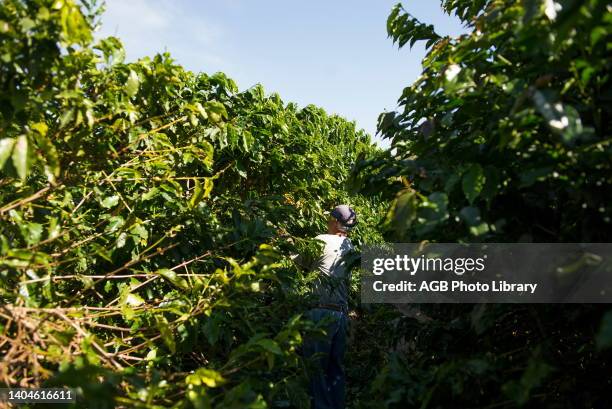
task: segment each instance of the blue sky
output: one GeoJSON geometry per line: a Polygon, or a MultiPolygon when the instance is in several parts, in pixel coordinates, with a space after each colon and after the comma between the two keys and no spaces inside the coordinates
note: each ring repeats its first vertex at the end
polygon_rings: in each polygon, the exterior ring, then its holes
{"type": "MultiPolygon", "coordinates": [[[[285,102],[293,101],[302,106],[312,103],[355,122],[374,136],[378,114],[386,110],[393,110],[404,87],[412,83],[421,72],[420,62],[424,55],[423,44],[399,50],[386,35],[386,19],[396,0],[349,0],[322,1],[238,0],[208,1],[186,0],[107,0],[99,37],[114,35],[122,39],[130,60],[168,50],[179,63],[193,71],[212,73],[221,70],[235,80],[241,90],[260,82],[268,92],[278,92],[285,102]]],[[[439,34],[458,35],[464,31],[457,18],[444,14],[438,1],[403,1],[405,8],[422,21],[434,24],[439,34]]]]}

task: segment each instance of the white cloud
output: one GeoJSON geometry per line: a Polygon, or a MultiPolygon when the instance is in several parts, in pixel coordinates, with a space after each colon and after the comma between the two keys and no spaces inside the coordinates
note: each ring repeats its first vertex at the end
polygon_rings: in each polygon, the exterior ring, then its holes
{"type": "Polygon", "coordinates": [[[102,27],[95,37],[100,38],[111,36],[115,36],[121,39],[126,49],[128,60],[134,60],[141,57],[154,55],[159,52],[169,51],[173,57],[187,68],[196,71],[211,71],[211,66],[215,71],[219,66],[226,65],[223,57],[216,51],[216,46],[222,37],[222,31],[219,25],[208,21],[195,10],[192,2],[172,0],[106,0],[106,9],[102,17],[102,27]]]}

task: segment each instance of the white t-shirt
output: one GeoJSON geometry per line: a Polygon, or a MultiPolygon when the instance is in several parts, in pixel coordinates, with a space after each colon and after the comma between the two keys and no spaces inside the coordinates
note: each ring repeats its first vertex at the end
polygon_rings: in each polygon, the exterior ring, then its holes
{"type": "Polygon", "coordinates": [[[340,304],[347,305],[348,301],[347,285],[348,283],[348,274],[345,256],[354,249],[350,239],[345,236],[341,236],[333,234],[321,234],[314,238],[325,242],[323,253],[318,260],[313,261],[312,270],[316,269],[325,276],[332,278],[328,280],[324,277],[315,284],[313,291],[318,297],[320,303],[329,304],[340,304]]]}
{"type": "Polygon", "coordinates": [[[332,276],[338,278],[344,278],[346,275],[346,271],[345,264],[342,259],[345,255],[353,249],[350,239],[345,236],[341,236],[333,234],[321,234],[315,237],[315,239],[325,242],[323,253],[319,259],[315,261],[313,268],[316,268],[324,274],[328,276],[332,276]]]}

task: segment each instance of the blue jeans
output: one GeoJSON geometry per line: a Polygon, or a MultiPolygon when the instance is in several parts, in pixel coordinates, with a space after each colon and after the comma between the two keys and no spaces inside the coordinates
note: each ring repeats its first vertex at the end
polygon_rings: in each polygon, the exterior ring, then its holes
{"type": "Polygon", "coordinates": [[[308,358],[313,357],[316,364],[315,372],[310,374],[310,394],[312,398],[312,409],[343,409],[345,405],[345,376],[343,363],[346,344],[346,335],[348,324],[347,315],[343,312],[318,308],[310,310],[305,317],[316,323],[327,318],[330,322],[326,327],[326,335],[324,339],[306,338],[303,345],[304,356],[308,358]]]}

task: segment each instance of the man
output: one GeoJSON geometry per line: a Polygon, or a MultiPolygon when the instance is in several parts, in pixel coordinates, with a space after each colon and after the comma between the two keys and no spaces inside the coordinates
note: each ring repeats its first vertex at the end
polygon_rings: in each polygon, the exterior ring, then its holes
{"type": "Polygon", "coordinates": [[[306,317],[316,323],[320,321],[326,323],[326,337],[322,339],[309,338],[305,339],[303,348],[305,357],[314,357],[318,367],[316,372],[310,375],[310,391],[312,398],[312,408],[317,409],[335,409],[344,408],[345,378],[343,363],[346,341],[346,335],[348,324],[348,281],[350,272],[347,265],[347,257],[353,250],[353,245],[347,236],[350,229],[358,223],[355,211],[347,205],[339,205],[330,212],[328,223],[328,232],[315,238],[325,243],[322,255],[311,264],[302,266],[313,271],[316,269],[320,275],[313,288],[314,297],[316,301],[311,310],[307,312],[306,317]]]}

